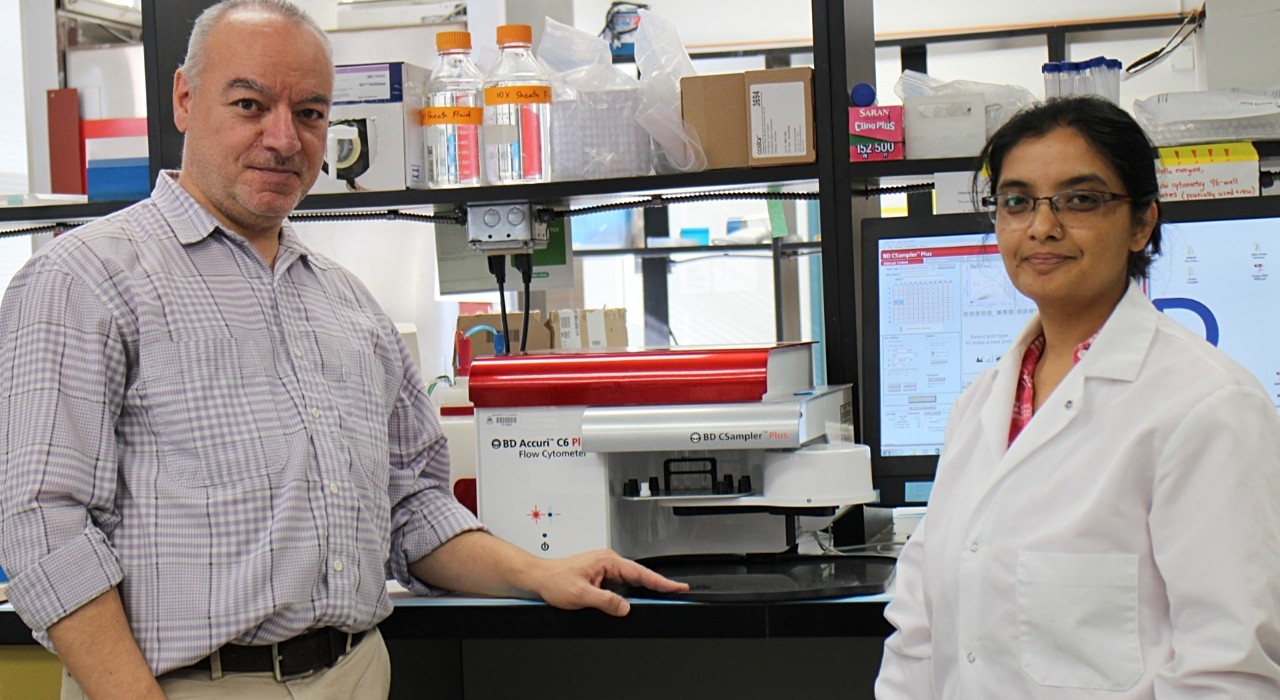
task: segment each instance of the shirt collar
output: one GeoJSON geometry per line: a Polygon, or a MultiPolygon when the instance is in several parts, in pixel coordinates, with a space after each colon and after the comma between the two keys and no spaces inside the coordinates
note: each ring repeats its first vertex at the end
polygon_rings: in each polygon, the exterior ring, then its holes
{"type": "MultiPolygon", "coordinates": [[[[238,234],[225,230],[217,219],[198,202],[177,182],[178,170],[162,170],[152,193],[152,198],[161,213],[169,223],[177,239],[184,245],[198,243],[219,230],[228,236],[243,240],[238,234]]],[[[328,263],[320,256],[314,256],[309,248],[303,243],[289,220],[285,219],[282,224],[280,245],[281,249],[277,264],[284,262],[286,266],[294,259],[305,258],[317,267],[328,268],[328,263]]]]}
{"type": "MultiPolygon", "coordinates": [[[[1157,319],[1155,308],[1144,294],[1137,282],[1130,281],[1128,289],[1100,330],[1088,342],[1087,352],[1080,353],[1078,361],[1085,375],[1124,380],[1134,380],[1154,336],[1157,319]]],[[[998,366],[1000,371],[1012,371],[1016,377],[1026,349],[1043,331],[1038,312],[1028,323],[998,366]]]]}

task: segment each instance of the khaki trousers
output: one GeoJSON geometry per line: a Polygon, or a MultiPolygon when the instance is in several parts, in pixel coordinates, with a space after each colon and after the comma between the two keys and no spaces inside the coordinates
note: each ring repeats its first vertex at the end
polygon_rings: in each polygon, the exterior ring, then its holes
{"type": "MultiPolygon", "coordinates": [[[[368,633],[361,643],[329,669],[306,677],[278,683],[270,673],[231,673],[218,680],[212,680],[208,671],[179,671],[163,675],[158,681],[169,700],[200,700],[233,698],[237,700],[387,700],[390,687],[390,658],[383,640],[376,628],[368,633]]],[[[61,700],[88,700],[88,696],[63,668],[61,700]]]]}

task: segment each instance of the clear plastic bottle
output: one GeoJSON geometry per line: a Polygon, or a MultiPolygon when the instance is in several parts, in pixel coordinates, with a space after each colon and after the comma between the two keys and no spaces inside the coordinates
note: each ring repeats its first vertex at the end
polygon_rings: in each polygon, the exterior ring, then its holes
{"type": "Polygon", "coordinates": [[[1058,62],[1048,62],[1043,64],[1042,69],[1044,84],[1045,99],[1047,100],[1063,96],[1061,81],[1062,73],[1062,65],[1058,62]]]}
{"type": "Polygon", "coordinates": [[[426,105],[421,112],[428,183],[431,188],[478,186],[481,181],[481,157],[480,128],[483,121],[482,92],[484,77],[470,58],[471,42],[469,32],[463,31],[438,32],[435,40],[441,59],[426,88],[426,105]]]}
{"type": "Polygon", "coordinates": [[[484,82],[484,158],[486,178],[492,185],[551,181],[551,88],[548,76],[532,52],[532,28],[522,23],[498,26],[497,36],[500,52],[498,60],[484,82]]]}

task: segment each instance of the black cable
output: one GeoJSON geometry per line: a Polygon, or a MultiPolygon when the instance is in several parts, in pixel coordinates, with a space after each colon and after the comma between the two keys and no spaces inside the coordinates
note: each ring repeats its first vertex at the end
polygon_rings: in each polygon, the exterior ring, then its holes
{"type": "Polygon", "coordinates": [[[289,216],[289,220],[295,222],[318,222],[341,221],[379,220],[399,220],[416,221],[426,223],[451,223],[460,224],[465,221],[465,214],[455,211],[436,214],[423,214],[392,209],[379,211],[333,212],[322,211],[310,212],[295,212],[289,216]]]}
{"type": "Polygon", "coordinates": [[[894,194],[907,194],[918,192],[930,191],[935,189],[935,183],[931,182],[919,183],[895,186],[889,186],[873,188],[869,188],[862,190],[854,190],[852,194],[866,198],[870,198],[880,196],[894,194]]]}
{"type": "Polygon", "coordinates": [[[68,231],[82,225],[86,222],[72,224],[68,223],[64,223],[48,224],[0,231],[0,238],[22,235],[32,235],[50,232],[56,233],[68,231]]]}
{"type": "Polygon", "coordinates": [[[532,255],[527,253],[513,255],[513,266],[520,271],[524,289],[524,304],[520,350],[522,354],[526,352],[530,317],[530,292],[532,273],[532,255]]]}
{"type": "Polygon", "coordinates": [[[669,195],[653,195],[646,199],[562,210],[546,208],[538,209],[536,215],[540,223],[548,223],[559,219],[624,209],[661,207],[673,204],[707,201],[742,200],[807,200],[818,199],[819,195],[815,192],[762,192],[718,191],[710,192],[669,195]]]}
{"type": "Polygon", "coordinates": [[[499,296],[501,328],[503,338],[504,354],[510,354],[510,337],[506,309],[504,288],[506,276],[506,266],[505,255],[490,255],[487,259],[489,270],[496,280],[499,296]]]}
{"type": "MultiPolygon", "coordinates": [[[[540,223],[549,223],[558,219],[625,209],[662,207],[676,204],[709,201],[738,200],[817,200],[820,194],[814,192],[713,191],[686,194],[664,195],[653,195],[645,199],[567,209],[540,208],[535,212],[540,223]]],[[[851,194],[868,198],[882,195],[909,193],[932,190],[936,186],[931,182],[853,190],[851,194]]]]}

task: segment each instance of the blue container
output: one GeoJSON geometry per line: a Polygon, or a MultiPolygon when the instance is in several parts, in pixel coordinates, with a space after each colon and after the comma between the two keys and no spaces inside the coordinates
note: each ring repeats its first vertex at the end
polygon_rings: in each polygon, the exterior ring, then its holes
{"type": "Polygon", "coordinates": [[[710,228],[700,227],[698,228],[682,228],[678,234],[681,239],[693,241],[696,245],[703,246],[710,245],[710,228]]]}

